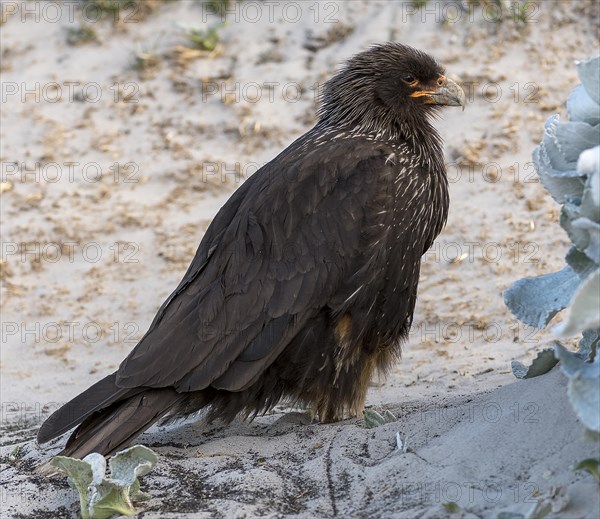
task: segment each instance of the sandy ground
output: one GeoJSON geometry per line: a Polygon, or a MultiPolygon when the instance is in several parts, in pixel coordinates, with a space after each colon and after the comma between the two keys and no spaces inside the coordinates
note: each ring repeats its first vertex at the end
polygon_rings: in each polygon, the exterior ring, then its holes
{"type": "Polygon", "coordinates": [[[155,448],[161,457],[157,470],[143,481],[154,497],[145,507],[144,517],[247,517],[262,516],[445,517],[444,502],[457,501],[466,517],[496,517],[500,510],[527,511],[538,496],[562,485],[569,497],[568,507],[555,517],[598,518],[598,493],[591,477],[570,471],[573,463],[598,454],[598,446],[583,442],[581,428],[566,402],[564,380],[558,371],[539,379],[516,382],[510,371],[510,359],[529,360],[554,338],[516,322],[503,305],[501,293],[517,278],[559,270],[569,241],[557,224],[559,209],[536,181],[530,158],[548,116],[564,112],[564,99],[578,81],[572,61],[592,56],[598,49],[597,7],[587,1],[530,3],[524,24],[506,12],[500,23],[496,11],[461,13],[433,0],[421,10],[406,2],[245,2],[234,5],[219,33],[220,43],[212,53],[192,50],[178,23],[202,28],[221,19],[200,2],[177,0],[145,3],[113,24],[113,14],[80,9],[78,2],[3,2],[1,155],[2,167],[2,473],[1,517],[67,517],[76,513],[76,498],[63,481],[46,481],[32,475],[31,468],[59,448],[42,448],[33,442],[36,426],[52,410],[116,367],[147,328],[160,304],[179,281],[213,215],[241,182],[314,123],[316,86],[333,73],[343,59],[377,41],[398,40],[430,52],[446,67],[449,77],[461,80],[470,98],[466,111],[447,110],[437,125],[444,138],[452,188],[449,223],[424,261],[414,328],[401,361],[386,380],[374,380],[367,404],[394,411],[399,421],[369,431],[359,419],[328,426],[309,423],[306,415],[281,408],[255,422],[205,430],[194,424],[149,432],[140,441],[155,448]],[[411,439],[413,452],[396,451],[396,431],[411,439]],[[90,42],[81,41],[81,27],[91,28],[90,42]],[[23,445],[17,460],[9,456],[16,445],[23,445]]]}

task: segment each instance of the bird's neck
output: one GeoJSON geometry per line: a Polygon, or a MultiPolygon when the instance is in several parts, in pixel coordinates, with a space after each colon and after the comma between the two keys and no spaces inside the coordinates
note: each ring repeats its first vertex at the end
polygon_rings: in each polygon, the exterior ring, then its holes
{"type": "Polygon", "coordinates": [[[407,123],[399,123],[393,135],[392,139],[399,143],[406,143],[412,150],[419,159],[421,163],[433,172],[438,172],[442,175],[445,171],[442,140],[437,131],[426,118],[417,122],[407,123]]]}
{"type": "Polygon", "coordinates": [[[321,138],[328,138],[333,133],[336,137],[363,137],[376,142],[384,143],[399,150],[406,150],[407,146],[423,165],[442,174],[445,170],[443,159],[443,151],[442,140],[438,133],[428,119],[424,118],[418,121],[398,122],[382,125],[369,125],[355,124],[351,125],[341,124],[317,124],[312,131],[321,138]]]}
{"type": "Polygon", "coordinates": [[[375,141],[384,142],[398,146],[409,146],[417,155],[422,152],[442,156],[442,140],[436,130],[427,118],[423,117],[416,121],[384,121],[379,125],[375,119],[367,119],[367,123],[355,123],[344,121],[333,121],[329,119],[319,121],[312,131],[319,135],[328,135],[332,133],[363,136],[375,141]]]}

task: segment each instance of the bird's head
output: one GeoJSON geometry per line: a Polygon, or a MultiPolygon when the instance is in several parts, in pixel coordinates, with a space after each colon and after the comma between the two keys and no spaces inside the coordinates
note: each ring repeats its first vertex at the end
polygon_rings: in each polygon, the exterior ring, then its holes
{"type": "Polygon", "coordinates": [[[400,126],[422,124],[442,106],[465,106],[465,94],[460,86],[445,76],[444,69],[428,54],[408,46],[393,42],[374,46],[352,57],[338,73],[325,83],[321,99],[322,103],[319,112],[320,121],[337,126],[358,127],[368,131],[391,131],[400,126]]]}

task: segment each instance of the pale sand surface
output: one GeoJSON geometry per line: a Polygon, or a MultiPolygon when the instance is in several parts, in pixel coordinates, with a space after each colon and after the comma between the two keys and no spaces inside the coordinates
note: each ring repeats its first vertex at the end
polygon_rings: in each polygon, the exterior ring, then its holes
{"type": "Polygon", "coordinates": [[[284,1],[231,14],[220,32],[221,44],[215,55],[198,57],[180,47],[188,44],[175,23],[203,26],[200,4],[182,0],[164,4],[149,2],[155,10],[115,27],[109,20],[92,24],[100,43],[67,45],[67,28],[79,26],[64,5],[58,21],[50,11],[25,18],[19,10],[2,25],[2,241],[2,496],[1,517],[72,517],[76,499],[63,482],[32,477],[30,468],[59,449],[35,445],[34,430],[47,413],[114,369],[147,328],[160,304],[179,281],[212,217],[239,183],[314,123],[314,85],[330,76],[342,60],[376,42],[395,39],[430,52],[446,67],[448,76],[466,82],[471,99],[465,111],[446,109],[437,125],[445,141],[452,181],[450,222],[424,260],[414,329],[401,360],[385,380],[374,380],[367,404],[396,413],[398,421],[369,431],[359,419],[332,425],[311,424],[306,416],[279,407],[270,415],[222,429],[189,424],[152,431],[139,439],[160,454],[159,466],[142,483],[153,496],[143,517],[253,517],[257,516],[446,517],[442,502],[457,501],[466,517],[496,517],[500,510],[528,511],[532,495],[565,485],[571,504],[556,517],[593,518],[599,511],[598,488],[589,476],[571,472],[572,464],[598,454],[598,446],[583,441],[582,429],[567,403],[564,377],[557,371],[538,379],[516,382],[510,371],[511,358],[527,362],[554,340],[549,332],[532,330],[515,321],[503,304],[502,293],[515,279],[561,269],[569,241],[558,225],[559,208],[536,182],[530,159],[547,117],[558,112],[565,118],[564,100],[578,81],[573,62],[598,52],[597,11],[590,2],[546,2],[533,12],[525,28],[511,20],[496,23],[466,16],[455,24],[439,24],[445,5],[432,1],[424,12],[401,2],[298,3],[300,16],[284,1]],[[157,66],[140,71],[131,66],[139,54],[159,57],[157,66]],[[414,453],[396,450],[396,432],[408,438],[414,453]],[[25,456],[13,463],[5,457],[20,443],[25,456]]]}

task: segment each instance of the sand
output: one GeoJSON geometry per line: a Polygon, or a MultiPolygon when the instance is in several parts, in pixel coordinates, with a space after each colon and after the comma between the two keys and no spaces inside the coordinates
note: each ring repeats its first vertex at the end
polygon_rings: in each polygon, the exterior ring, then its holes
{"type": "Polygon", "coordinates": [[[573,61],[591,56],[598,48],[597,9],[591,2],[546,2],[525,13],[528,23],[464,14],[454,23],[442,23],[442,17],[458,18],[444,2],[430,2],[423,11],[403,2],[244,2],[227,15],[217,49],[211,52],[190,51],[178,23],[201,27],[219,20],[197,2],[147,2],[136,12],[127,11],[119,24],[66,2],[55,12],[36,3],[4,2],[3,13],[15,11],[2,25],[2,224],[2,500],[2,517],[75,517],[78,501],[62,479],[48,481],[32,474],[32,467],[58,451],[60,443],[39,447],[33,440],[37,426],[50,411],[117,367],[148,326],[161,303],[180,279],[213,215],[244,179],[313,124],[316,86],[332,74],[343,59],[375,42],[395,39],[430,52],[446,67],[448,76],[462,82],[470,98],[466,111],[447,109],[437,125],[444,140],[451,186],[451,210],[448,225],[424,259],[414,327],[401,360],[385,380],[374,380],[367,403],[381,412],[389,408],[399,420],[368,430],[361,419],[330,425],[313,424],[304,413],[280,407],[251,423],[236,423],[224,429],[189,423],[166,429],[154,428],[139,440],[160,454],[159,466],[142,483],[154,498],[140,507],[144,517],[331,517],[447,517],[443,502],[457,502],[464,517],[496,517],[501,510],[528,511],[539,497],[560,488],[556,517],[590,518],[599,516],[598,486],[589,475],[571,471],[573,463],[599,454],[597,444],[587,443],[566,399],[565,379],[558,370],[540,378],[517,382],[510,372],[511,358],[526,362],[555,339],[548,331],[536,331],[515,321],[502,302],[502,291],[517,279],[561,269],[569,241],[558,225],[559,208],[538,183],[531,164],[531,152],[542,136],[544,119],[557,112],[565,118],[564,100],[578,81],[573,61]],[[81,21],[83,15],[98,41],[71,45],[81,21]],[[406,453],[396,449],[397,432],[411,447],[406,453]]]}

